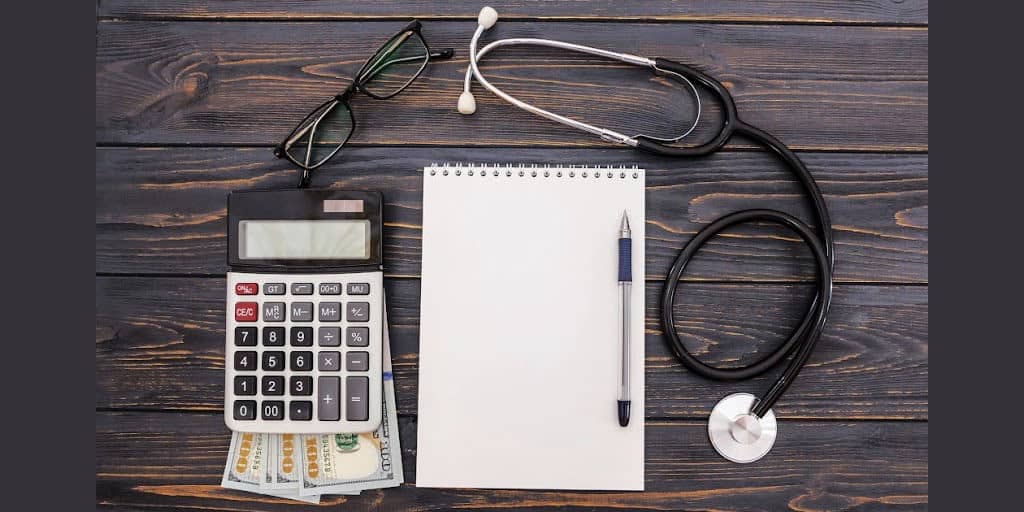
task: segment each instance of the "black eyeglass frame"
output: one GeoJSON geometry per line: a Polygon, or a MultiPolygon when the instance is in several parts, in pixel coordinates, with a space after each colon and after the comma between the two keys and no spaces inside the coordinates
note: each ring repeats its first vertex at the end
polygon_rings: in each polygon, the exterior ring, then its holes
{"type": "MultiPolygon", "coordinates": [[[[418,78],[431,60],[444,60],[454,57],[454,48],[448,48],[436,53],[431,52],[430,47],[421,34],[422,26],[421,21],[413,20],[383,44],[366,60],[345,90],[320,105],[303,118],[280,144],[274,148],[274,155],[278,158],[284,158],[303,170],[298,187],[304,188],[309,185],[310,173],[330,160],[345,146],[357,127],[352,108],[349,101],[355,92],[359,91],[374,99],[381,100],[389,99],[401,93],[418,78]],[[367,89],[366,84],[376,76],[369,68],[381,51],[393,45],[396,47],[406,42],[411,37],[416,37],[426,50],[427,57],[416,72],[400,87],[385,95],[377,94],[367,89]],[[320,122],[330,114],[339,104],[343,104],[349,116],[351,128],[344,139],[327,156],[312,164],[296,160],[288,151],[308,130],[315,131],[320,122]],[[309,122],[316,115],[316,121],[309,122]]],[[[307,162],[313,149],[306,150],[307,162]]],[[[309,144],[312,145],[313,134],[309,134],[309,144]]]]}

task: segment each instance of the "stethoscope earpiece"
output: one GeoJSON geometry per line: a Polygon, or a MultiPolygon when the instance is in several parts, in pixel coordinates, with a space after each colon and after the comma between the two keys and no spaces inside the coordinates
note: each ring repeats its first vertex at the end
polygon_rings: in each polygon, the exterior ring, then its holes
{"type": "Polygon", "coordinates": [[[478,16],[478,24],[485,30],[486,30],[494,26],[498,19],[498,14],[495,9],[489,6],[484,6],[481,10],[478,16]]]}

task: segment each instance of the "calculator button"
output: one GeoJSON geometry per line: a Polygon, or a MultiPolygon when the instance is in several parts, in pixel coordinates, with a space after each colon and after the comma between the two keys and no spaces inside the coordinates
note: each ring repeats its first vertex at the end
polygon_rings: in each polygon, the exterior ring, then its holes
{"type": "Polygon", "coordinates": [[[236,327],[235,332],[235,346],[257,346],[257,332],[256,327],[236,327]]]}
{"type": "Polygon", "coordinates": [[[349,327],[346,331],[346,345],[352,347],[364,347],[369,346],[369,327],[349,327]]]}
{"type": "Polygon", "coordinates": [[[263,351],[262,366],[263,370],[268,371],[279,371],[284,370],[285,364],[285,355],[283,351],[263,351]]]}
{"type": "Polygon", "coordinates": [[[235,283],[235,291],[236,295],[256,295],[258,292],[258,287],[257,283],[235,283]]]}
{"type": "Polygon", "coordinates": [[[340,395],[340,377],[322,376],[318,378],[318,399],[319,403],[318,412],[318,420],[323,421],[336,421],[340,419],[340,409],[339,405],[340,395]]]}
{"type": "Polygon", "coordinates": [[[238,371],[249,371],[256,370],[257,364],[257,352],[253,351],[238,351],[234,353],[234,369],[238,371]]]}
{"type": "Polygon", "coordinates": [[[285,390],[284,385],[284,376],[264,376],[262,379],[262,394],[269,396],[278,396],[283,395],[285,390]]]}
{"type": "Polygon", "coordinates": [[[264,321],[271,322],[280,322],[285,320],[285,304],[282,302],[266,302],[263,306],[263,313],[264,321]]]}
{"type": "Polygon", "coordinates": [[[350,421],[366,421],[369,417],[368,401],[369,381],[368,377],[363,377],[346,377],[346,419],[350,421]]]}
{"type": "Polygon", "coordinates": [[[341,318],[341,302],[321,302],[319,305],[319,320],[322,322],[338,322],[341,318]]]}
{"type": "Polygon", "coordinates": [[[286,287],[284,283],[264,283],[264,295],[284,295],[286,292],[286,287]]]}
{"type": "Polygon", "coordinates": [[[292,346],[307,347],[313,345],[313,327],[291,327],[290,340],[292,346]]]}
{"type": "Polygon", "coordinates": [[[256,395],[256,376],[236,376],[234,379],[234,391],[235,395],[256,395]]]}
{"type": "Polygon", "coordinates": [[[233,405],[234,415],[234,420],[256,420],[256,401],[252,400],[236,400],[233,405]]]}
{"type": "Polygon", "coordinates": [[[341,342],[341,332],[340,327],[320,327],[318,331],[318,344],[321,346],[339,346],[341,342]]]}
{"type": "Polygon", "coordinates": [[[294,351],[290,353],[291,363],[291,370],[296,371],[311,371],[313,368],[313,352],[309,351],[294,351]]]}
{"type": "Polygon", "coordinates": [[[351,302],[348,303],[346,319],[351,322],[365,322],[369,320],[369,302],[351,302]]]}
{"type": "Polygon", "coordinates": [[[321,283],[319,286],[319,291],[320,295],[340,295],[342,289],[340,283],[321,283]]]}
{"type": "Polygon", "coordinates": [[[346,371],[367,371],[369,368],[369,353],[360,351],[358,352],[353,351],[346,354],[346,371]]]}
{"type": "Polygon", "coordinates": [[[296,302],[291,304],[290,316],[292,321],[309,322],[313,320],[313,303],[309,302],[296,302]]]}
{"type": "Polygon", "coordinates": [[[289,419],[299,421],[308,421],[312,419],[312,401],[292,401],[289,405],[289,419]]]}
{"type": "Polygon", "coordinates": [[[307,396],[312,395],[313,387],[313,376],[292,376],[290,379],[290,394],[297,396],[307,396]]]}
{"type": "Polygon", "coordinates": [[[318,359],[318,371],[340,371],[340,352],[334,351],[320,351],[318,359]]]}
{"type": "Polygon", "coordinates": [[[293,283],[291,286],[291,293],[294,295],[313,295],[313,283],[293,283]]]}
{"type": "Polygon", "coordinates": [[[350,295],[368,295],[370,292],[370,287],[369,283],[349,283],[347,286],[347,293],[350,295]]]}
{"type": "Polygon", "coordinates": [[[235,320],[239,322],[253,322],[257,321],[258,313],[258,303],[254,302],[239,302],[235,304],[235,320]]]}
{"type": "Polygon", "coordinates": [[[263,327],[263,346],[285,346],[285,331],[284,327],[263,327]]]}
{"type": "Polygon", "coordinates": [[[284,401],[263,401],[261,405],[262,419],[265,420],[283,420],[284,416],[284,401]]]}

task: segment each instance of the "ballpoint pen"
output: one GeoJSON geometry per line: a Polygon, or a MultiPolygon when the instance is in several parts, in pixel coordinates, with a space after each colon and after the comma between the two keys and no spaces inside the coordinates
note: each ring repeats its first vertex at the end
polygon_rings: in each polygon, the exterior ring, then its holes
{"type": "Polygon", "coordinates": [[[630,363],[629,359],[630,349],[630,302],[632,274],[631,273],[631,232],[626,211],[623,212],[618,243],[618,278],[621,297],[622,310],[621,325],[621,372],[619,385],[618,406],[619,425],[624,427],[628,425],[630,413],[629,372],[630,363]]]}

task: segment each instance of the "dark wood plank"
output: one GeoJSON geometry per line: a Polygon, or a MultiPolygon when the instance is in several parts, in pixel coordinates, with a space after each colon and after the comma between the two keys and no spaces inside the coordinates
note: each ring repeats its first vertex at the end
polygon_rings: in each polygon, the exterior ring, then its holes
{"type": "MultiPolygon", "coordinates": [[[[874,0],[848,1],[800,0],[796,1],[764,0],[753,2],[738,0],[711,2],[696,0],[673,1],[657,0],[618,2],[611,0],[556,2],[533,0],[500,0],[487,2],[504,18],[654,20],[681,20],[767,22],[920,24],[928,22],[928,6],[926,0],[874,0]]],[[[372,2],[345,0],[249,0],[242,1],[203,0],[100,0],[98,16],[132,19],[295,19],[410,18],[475,18],[482,3],[429,0],[405,1],[400,8],[391,2],[372,2]]]]}
{"type": "MultiPolygon", "coordinates": [[[[96,407],[220,410],[223,402],[224,280],[197,278],[98,278],[96,286],[96,407]]],[[[827,329],[807,367],[775,410],[788,418],[927,419],[927,287],[915,286],[838,286],[827,329]]],[[[780,343],[797,323],[810,297],[811,285],[722,284],[683,283],[676,303],[677,328],[692,351],[713,364],[730,365],[749,361],[780,343]]],[[[647,286],[646,366],[647,416],[663,418],[704,418],[719,398],[738,389],[761,393],[775,377],[775,373],[742,383],[721,383],[706,380],[683,370],[664,343],[657,317],[659,285],[647,286]]],[[[390,278],[386,283],[399,411],[410,414],[416,413],[418,364],[419,280],[390,278]]]]}
{"type": "MultiPolygon", "coordinates": [[[[735,152],[697,160],[659,159],[628,150],[562,150],[419,148],[351,148],[316,173],[314,186],[383,190],[386,198],[385,255],[388,275],[419,275],[422,180],[418,169],[433,162],[446,160],[573,163],[638,164],[648,169],[647,218],[647,277],[660,280],[681,246],[702,226],[728,212],[754,207],[772,207],[811,219],[793,179],[767,153],[735,152]]],[[[140,149],[132,148],[99,148],[96,153],[96,270],[104,273],[215,274],[225,273],[225,197],[231,190],[293,186],[297,173],[272,157],[269,149],[195,148],[140,149]]],[[[837,245],[836,276],[839,281],[920,283],[928,280],[927,155],[807,154],[802,155],[824,190],[832,212],[837,245]]],[[[741,227],[711,242],[692,264],[686,279],[743,280],[812,280],[814,261],[795,235],[773,225],[741,227]]]]}
{"type": "MultiPolygon", "coordinates": [[[[277,22],[177,23],[106,21],[98,24],[96,75],[96,139],[102,144],[276,144],[309,109],[346,86],[352,73],[400,22],[277,22]]],[[[524,36],[549,37],[697,64],[729,85],[746,120],[769,130],[796,149],[919,151],[927,149],[927,29],[849,26],[508,22],[497,25],[490,37],[524,36]]],[[[468,118],[454,112],[473,23],[439,21],[426,24],[425,34],[434,47],[455,46],[459,59],[433,64],[407,92],[385,103],[358,97],[353,105],[360,128],[351,140],[356,144],[506,145],[537,146],[608,146],[604,141],[522,112],[488,93],[478,94],[478,113],[468,118]]],[[[500,52],[486,65],[492,81],[527,100],[567,115],[628,132],[676,133],[689,124],[693,106],[682,90],[644,69],[554,50],[514,49],[500,52]]],[[[709,136],[704,123],[693,140],[709,136]]]]}
{"type": "MultiPolygon", "coordinates": [[[[813,422],[781,419],[779,440],[769,456],[750,466],[735,465],[719,458],[708,444],[704,422],[648,422],[646,430],[646,492],[603,492],[513,491],[468,489],[419,489],[410,482],[399,488],[366,492],[357,497],[333,497],[324,501],[323,506],[341,506],[346,510],[395,510],[418,511],[459,509],[554,510],[570,507],[588,510],[621,510],[625,509],[751,511],[802,510],[922,510],[928,507],[927,424],[918,422],[813,422]]],[[[290,510],[309,505],[219,488],[230,436],[219,415],[158,413],[96,413],[97,502],[103,510],[203,509],[208,510],[290,510]]],[[[408,482],[415,481],[416,425],[414,418],[400,418],[404,466],[408,482]]]]}

